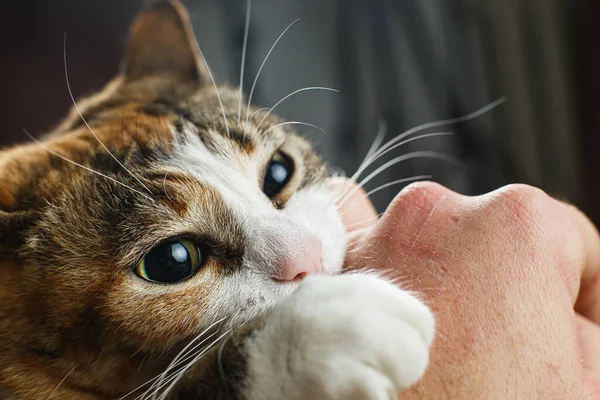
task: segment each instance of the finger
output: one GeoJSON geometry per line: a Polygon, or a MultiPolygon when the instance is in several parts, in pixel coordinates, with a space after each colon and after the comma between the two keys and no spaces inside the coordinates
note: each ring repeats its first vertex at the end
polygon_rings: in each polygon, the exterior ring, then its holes
{"type": "Polygon", "coordinates": [[[600,379],[600,327],[583,316],[576,314],[576,322],[581,349],[581,355],[584,368],[589,375],[600,379]]]}
{"type": "MultiPolygon", "coordinates": [[[[579,255],[579,259],[577,265],[579,269],[574,271],[575,276],[572,284],[576,286],[572,291],[576,296],[574,299],[575,303],[575,310],[593,322],[600,323],[600,236],[594,225],[583,213],[573,206],[563,203],[557,201],[572,223],[576,234],[576,238],[570,237],[564,239],[569,243],[578,239],[580,244],[579,255]]],[[[570,230],[565,230],[565,232],[573,232],[570,230]]]]}
{"type": "Polygon", "coordinates": [[[340,215],[348,233],[356,231],[373,226],[377,223],[378,219],[376,210],[372,204],[366,193],[362,188],[358,188],[356,183],[345,178],[329,178],[328,183],[333,190],[340,194],[337,203],[340,209],[340,215]]]}

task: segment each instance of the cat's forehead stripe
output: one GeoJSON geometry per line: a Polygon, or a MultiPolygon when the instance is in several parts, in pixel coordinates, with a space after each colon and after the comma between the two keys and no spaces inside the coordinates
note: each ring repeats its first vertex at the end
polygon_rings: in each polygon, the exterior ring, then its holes
{"type": "MultiPolygon", "coordinates": [[[[181,134],[184,123],[190,123],[198,129],[201,136],[205,135],[209,131],[216,133],[238,144],[241,149],[247,153],[253,153],[257,147],[257,139],[256,134],[253,134],[243,122],[238,123],[236,115],[226,114],[227,122],[227,126],[219,110],[212,110],[206,107],[216,107],[210,101],[207,105],[202,103],[196,104],[183,104],[179,101],[167,98],[159,98],[154,101],[141,107],[139,111],[152,116],[171,116],[176,118],[174,124],[177,132],[181,134]]],[[[201,137],[201,139],[210,139],[207,137],[201,137]]]]}

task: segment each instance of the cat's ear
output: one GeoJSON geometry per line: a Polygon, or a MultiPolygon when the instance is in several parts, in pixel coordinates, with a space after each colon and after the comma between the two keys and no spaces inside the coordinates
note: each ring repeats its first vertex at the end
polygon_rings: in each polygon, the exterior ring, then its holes
{"type": "Polygon", "coordinates": [[[203,83],[207,75],[205,66],[201,59],[200,53],[195,40],[188,13],[183,5],[177,0],[158,0],[151,7],[139,14],[131,29],[127,52],[123,67],[123,73],[127,81],[134,81],[151,76],[163,76],[183,82],[194,82],[203,83]]]}
{"type": "Polygon", "coordinates": [[[16,147],[0,151],[0,260],[6,259],[7,255],[12,256],[15,251],[23,245],[27,229],[35,222],[36,210],[31,197],[27,199],[33,193],[37,193],[38,189],[33,184],[33,177],[37,176],[48,170],[49,156],[34,145],[16,147]]]}

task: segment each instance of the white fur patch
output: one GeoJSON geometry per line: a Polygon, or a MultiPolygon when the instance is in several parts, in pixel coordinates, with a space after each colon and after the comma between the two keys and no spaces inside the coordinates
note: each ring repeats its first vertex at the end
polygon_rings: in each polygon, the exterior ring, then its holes
{"type": "Polygon", "coordinates": [[[411,385],[422,376],[428,363],[429,348],[434,337],[434,318],[428,308],[416,298],[384,280],[372,275],[359,273],[334,276],[316,276],[306,278],[295,293],[277,305],[267,319],[265,327],[259,331],[247,342],[248,364],[248,398],[253,400],[298,399],[395,399],[399,391],[411,385]]]}

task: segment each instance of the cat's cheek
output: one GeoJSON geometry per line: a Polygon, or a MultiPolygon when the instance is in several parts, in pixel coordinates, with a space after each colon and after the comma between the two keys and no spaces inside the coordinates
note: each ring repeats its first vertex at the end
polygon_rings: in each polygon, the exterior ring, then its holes
{"type": "Polygon", "coordinates": [[[208,324],[203,318],[209,305],[210,300],[220,288],[223,280],[217,274],[199,273],[192,278],[183,282],[169,285],[147,282],[135,276],[126,276],[109,290],[104,297],[105,304],[101,307],[103,319],[109,320],[109,326],[116,326],[119,334],[128,341],[137,343],[143,350],[156,351],[160,349],[166,349],[184,338],[192,337],[204,326],[208,324]]]}

